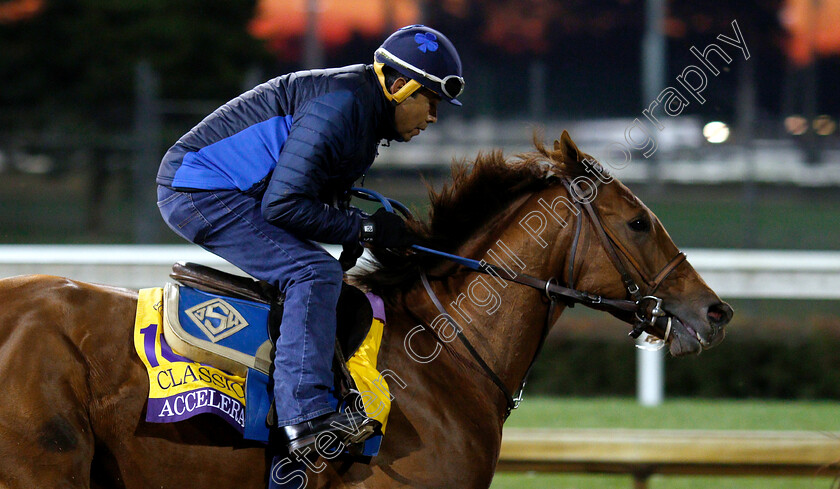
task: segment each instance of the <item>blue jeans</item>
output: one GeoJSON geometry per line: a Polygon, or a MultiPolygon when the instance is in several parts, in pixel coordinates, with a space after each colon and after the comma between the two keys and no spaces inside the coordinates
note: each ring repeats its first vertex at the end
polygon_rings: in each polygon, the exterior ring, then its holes
{"type": "Polygon", "coordinates": [[[336,307],[341,287],[343,272],[337,260],[318,244],[301,238],[266,221],[261,214],[261,193],[226,190],[179,192],[163,186],[158,186],[158,206],[164,219],[172,230],[182,237],[225,259],[250,275],[273,284],[286,294],[280,336],[276,344],[273,379],[278,426],[297,424],[333,411],[328,403],[327,390],[333,380],[331,369],[336,329],[336,307]]]}

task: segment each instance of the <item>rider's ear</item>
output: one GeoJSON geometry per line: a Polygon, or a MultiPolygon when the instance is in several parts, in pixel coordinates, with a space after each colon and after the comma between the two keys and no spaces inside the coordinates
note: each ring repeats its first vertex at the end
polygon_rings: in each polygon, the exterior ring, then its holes
{"type": "Polygon", "coordinates": [[[389,89],[389,90],[392,95],[397,93],[405,84],[406,86],[407,80],[404,78],[400,77],[395,80],[389,89]]]}

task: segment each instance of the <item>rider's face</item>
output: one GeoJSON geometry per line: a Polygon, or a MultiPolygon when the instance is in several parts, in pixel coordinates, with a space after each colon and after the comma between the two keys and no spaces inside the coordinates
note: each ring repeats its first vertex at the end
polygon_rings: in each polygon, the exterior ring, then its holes
{"type": "Polygon", "coordinates": [[[395,128],[404,141],[408,141],[425,129],[427,125],[437,121],[437,107],[441,99],[438,95],[422,87],[395,107],[395,128]]]}

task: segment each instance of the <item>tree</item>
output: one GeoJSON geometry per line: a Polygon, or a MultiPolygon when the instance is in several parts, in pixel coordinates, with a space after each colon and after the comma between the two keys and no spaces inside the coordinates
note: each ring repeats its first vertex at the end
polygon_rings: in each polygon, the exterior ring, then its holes
{"type": "Polygon", "coordinates": [[[116,120],[127,121],[125,110],[133,102],[134,68],[139,59],[148,60],[160,75],[162,94],[167,97],[190,98],[227,98],[240,92],[244,72],[251,66],[267,63],[269,59],[259,42],[246,33],[246,26],[253,13],[255,0],[62,0],[47,3],[32,17],[0,25],[0,45],[4,54],[0,58],[0,104],[9,112],[16,114],[15,123],[22,124],[20,113],[32,124],[52,119],[56,113],[70,111],[88,120],[110,125],[116,120]]]}

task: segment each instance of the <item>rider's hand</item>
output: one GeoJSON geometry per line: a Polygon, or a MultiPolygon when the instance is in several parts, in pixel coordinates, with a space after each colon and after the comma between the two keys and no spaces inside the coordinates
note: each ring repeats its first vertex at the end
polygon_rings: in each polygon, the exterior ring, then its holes
{"type": "Polygon", "coordinates": [[[364,248],[360,242],[355,242],[343,245],[343,248],[338,261],[341,264],[342,270],[347,271],[353,267],[360,256],[363,254],[364,248]]]}
{"type": "Polygon", "coordinates": [[[417,237],[406,226],[402,218],[396,214],[389,212],[383,208],[380,208],[372,215],[362,220],[361,240],[376,246],[387,248],[402,248],[407,247],[417,242],[417,237]]]}

